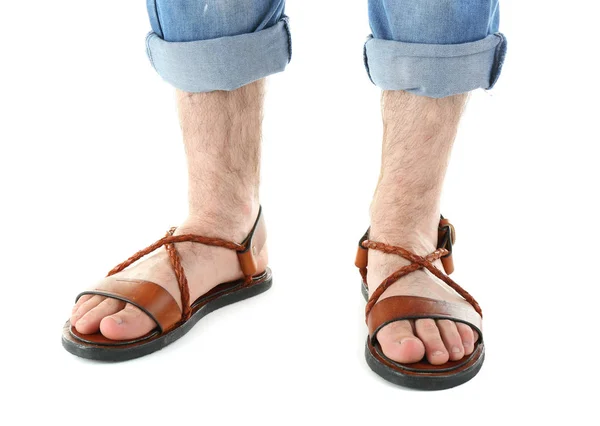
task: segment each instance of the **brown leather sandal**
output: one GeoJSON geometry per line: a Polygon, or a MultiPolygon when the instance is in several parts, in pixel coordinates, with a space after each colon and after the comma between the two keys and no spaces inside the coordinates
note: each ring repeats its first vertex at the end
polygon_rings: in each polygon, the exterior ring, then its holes
{"type": "Polygon", "coordinates": [[[148,254],[163,246],[167,249],[179,286],[183,311],[171,294],[160,285],[146,281],[130,279],[120,279],[106,280],[98,288],[80,293],[75,301],[84,295],[100,295],[130,303],[143,311],[154,320],[157,326],[153,331],[141,337],[126,341],[114,341],[103,336],[100,332],[89,335],[80,334],[67,320],[63,328],[62,342],[65,349],[75,355],[85,358],[107,361],[123,361],[143,356],[159,350],[175,341],[188,332],[202,317],[219,308],[257,295],[269,289],[273,283],[270,268],[258,272],[256,258],[264,247],[266,239],[266,231],[261,207],[256,221],[248,237],[240,245],[220,239],[193,235],[173,235],[175,228],[171,229],[166,236],[150,246],[140,251],[108,273],[111,276],[121,271],[148,254]],[[188,283],[175,244],[181,242],[190,242],[236,250],[245,278],[236,281],[220,284],[190,304],[188,283]]]}
{"type": "Polygon", "coordinates": [[[361,239],[355,263],[359,269],[362,277],[362,293],[368,302],[365,311],[369,334],[366,344],[365,354],[368,365],[376,373],[390,382],[406,387],[425,390],[438,390],[450,388],[465,383],[478,373],[483,363],[485,350],[481,331],[482,311],[473,297],[447,276],[454,271],[452,248],[455,241],[455,230],[448,220],[442,217],[438,229],[438,249],[427,256],[420,256],[402,248],[369,240],[369,229],[361,239]],[[377,340],[377,333],[386,325],[395,321],[424,318],[446,319],[467,324],[479,333],[479,337],[472,354],[457,361],[449,361],[442,365],[431,365],[424,359],[418,363],[401,364],[386,357],[377,340]],[[466,309],[462,306],[443,301],[428,298],[412,296],[394,296],[378,301],[387,288],[406,275],[423,268],[427,270],[447,284],[473,306],[474,310],[466,309]],[[367,281],[368,249],[378,250],[385,253],[398,255],[412,262],[395,272],[383,281],[369,299],[367,281]],[[431,263],[441,258],[446,275],[431,263]]]}

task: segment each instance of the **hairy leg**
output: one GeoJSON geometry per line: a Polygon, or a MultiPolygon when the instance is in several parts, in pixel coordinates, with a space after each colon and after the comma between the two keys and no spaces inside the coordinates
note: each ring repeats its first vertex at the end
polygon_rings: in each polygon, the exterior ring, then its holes
{"type": "MultiPolygon", "coordinates": [[[[176,234],[191,233],[241,242],[249,232],[258,213],[261,128],[264,91],[264,81],[260,80],[231,92],[219,91],[204,93],[177,92],[178,109],[188,165],[189,189],[189,216],[178,228],[176,234]]],[[[129,339],[144,335],[155,327],[154,322],[137,308],[120,302],[98,296],[81,298],[74,308],[71,321],[80,333],[88,334],[100,331],[107,337],[113,339],[129,339]]],[[[188,278],[191,301],[196,299],[221,283],[237,279],[243,276],[235,253],[218,247],[210,247],[189,243],[178,243],[177,247],[188,278]]],[[[116,275],[120,277],[143,279],[162,285],[180,302],[180,295],[176,279],[169,262],[166,251],[163,247],[153,255],[116,275]]],[[[265,248],[259,258],[259,268],[264,269],[267,263],[267,253],[265,248]]]]}
{"type": "MultiPolygon", "coordinates": [[[[177,91],[180,120],[188,164],[189,190],[189,218],[201,222],[215,222],[221,225],[233,225],[232,232],[240,227],[240,212],[246,221],[245,225],[252,225],[258,211],[262,109],[264,93],[264,81],[260,80],[232,92],[189,93],[177,91]]],[[[238,234],[228,236],[233,240],[242,240],[249,229],[237,230],[238,234]]]]}
{"type": "MultiPolygon", "coordinates": [[[[445,175],[460,118],[467,100],[466,94],[437,99],[413,95],[402,91],[384,91],[382,95],[382,113],[384,128],[382,159],[380,176],[371,207],[371,239],[402,247],[424,256],[434,251],[437,245],[437,229],[440,217],[440,198],[445,175]]],[[[420,361],[425,355],[431,364],[442,364],[450,359],[456,360],[473,351],[476,337],[470,327],[448,321],[425,320],[399,321],[388,325],[379,332],[378,339],[385,354],[396,361],[406,363],[420,361]]],[[[443,283],[427,271],[420,270],[401,279],[385,291],[380,300],[394,295],[409,295],[429,297],[470,305],[443,283]]],[[[409,262],[399,257],[371,250],[369,254],[369,272],[367,278],[371,294],[386,277],[409,262]]],[[[437,261],[436,267],[441,268],[441,262],[437,261]]]]}

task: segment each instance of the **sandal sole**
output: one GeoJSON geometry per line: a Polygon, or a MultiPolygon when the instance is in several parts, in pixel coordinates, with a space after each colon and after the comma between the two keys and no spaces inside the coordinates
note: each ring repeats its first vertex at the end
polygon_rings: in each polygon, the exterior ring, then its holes
{"type": "Polygon", "coordinates": [[[400,386],[413,389],[431,391],[449,389],[463,384],[467,382],[477,375],[483,364],[485,355],[483,352],[477,359],[474,364],[461,371],[444,376],[435,376],[425,373],[421,375],[415,374],[410,375],[404,374],[395,369],[389,367],[378,360],[371,352],[368,343],[365,346],[365,355],[366,361],[371,370],[387,381],[400,386]]]}

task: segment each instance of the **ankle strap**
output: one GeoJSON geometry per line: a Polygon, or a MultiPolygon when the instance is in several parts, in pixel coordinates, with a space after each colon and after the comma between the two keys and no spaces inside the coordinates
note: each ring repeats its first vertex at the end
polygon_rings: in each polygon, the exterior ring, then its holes
{"type": "MultiPolygon", "coordinates": [[[[441,257],[441,261],[445,272],[449,275],[454,272],[453,251],[453,245],[456,239],[456,234],[454,226],[450,222],[449,220],[441,216],[438,228],[438,240],[437,249],[447,249],[447,254],[441,257]]],[[[366,285],[366,278],[368,262],[368,248],[363,246],[363,243],[369,239],[370,227],[361,238],[358,244],[358,248],[355,262],[356,268],[357,266],[366,285]]]]}
{"type": "Polygon", "coordinates": [[[241,244],[241,248],[237,250],[238,259],[242,270],[247,279],[250,278],[258,272],[257,258],[264,246],[266,241],[266,229],[264,217],[262,213],[262,207],[261,205],[257,218],[253,227],[249,234],[241,244]]]}
{"type": "Polygon", "coordinates": [[[455,270],[452,258],[452,249],[456,238],[454,226],[448,220],[441,216],[438,232],[438,248],[427,256],[420,256],[403,248],[369,240],[369,228],[360,240],[355,264],[359,269],[365,285],[367,281],[368,249],[380,250],[385,253],[399,255],[412,263],[399,269],[384,280],[372,294],[366,306],[366,313],[367,317],[385,290],[402,277],[420,269],[426,269],[453,289],[467,301],[471,304],[477,313],[482,316],[481,308],[477,302],[470,294],[447,276],[455,270]],[[436,268],[432,263],[440,258],[446,274],[436,268]]]}

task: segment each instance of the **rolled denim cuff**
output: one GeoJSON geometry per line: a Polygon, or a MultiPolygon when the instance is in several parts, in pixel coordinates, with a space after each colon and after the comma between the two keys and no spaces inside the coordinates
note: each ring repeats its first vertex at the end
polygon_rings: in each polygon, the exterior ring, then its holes
{"type": "Polygon", "coordinates": [[[383,90],[402,90],[418,95],[436,98],[440,98],[471,91],[478,88],[491,89],[499,78],[506,51],[506,38],[500,33],[494,33],[483,39],[474,42],[446,45],[409,43],[371,38],[367,40],[364,49],[365,65],[372,82],[383,90]]]}
{"type": "Polygon", "coordinates": [[[189,92],[208,92],[218,90],[231,91],[272,74],[283,71],[291,58],[291,40],[287,17],[283,17],[276,25],[257,32],[214,39],[185,42],[167,42],[152,32],[147,36],[146,43],[148,56],[154,68],[163,79],[177,88],[189,92]]]}

